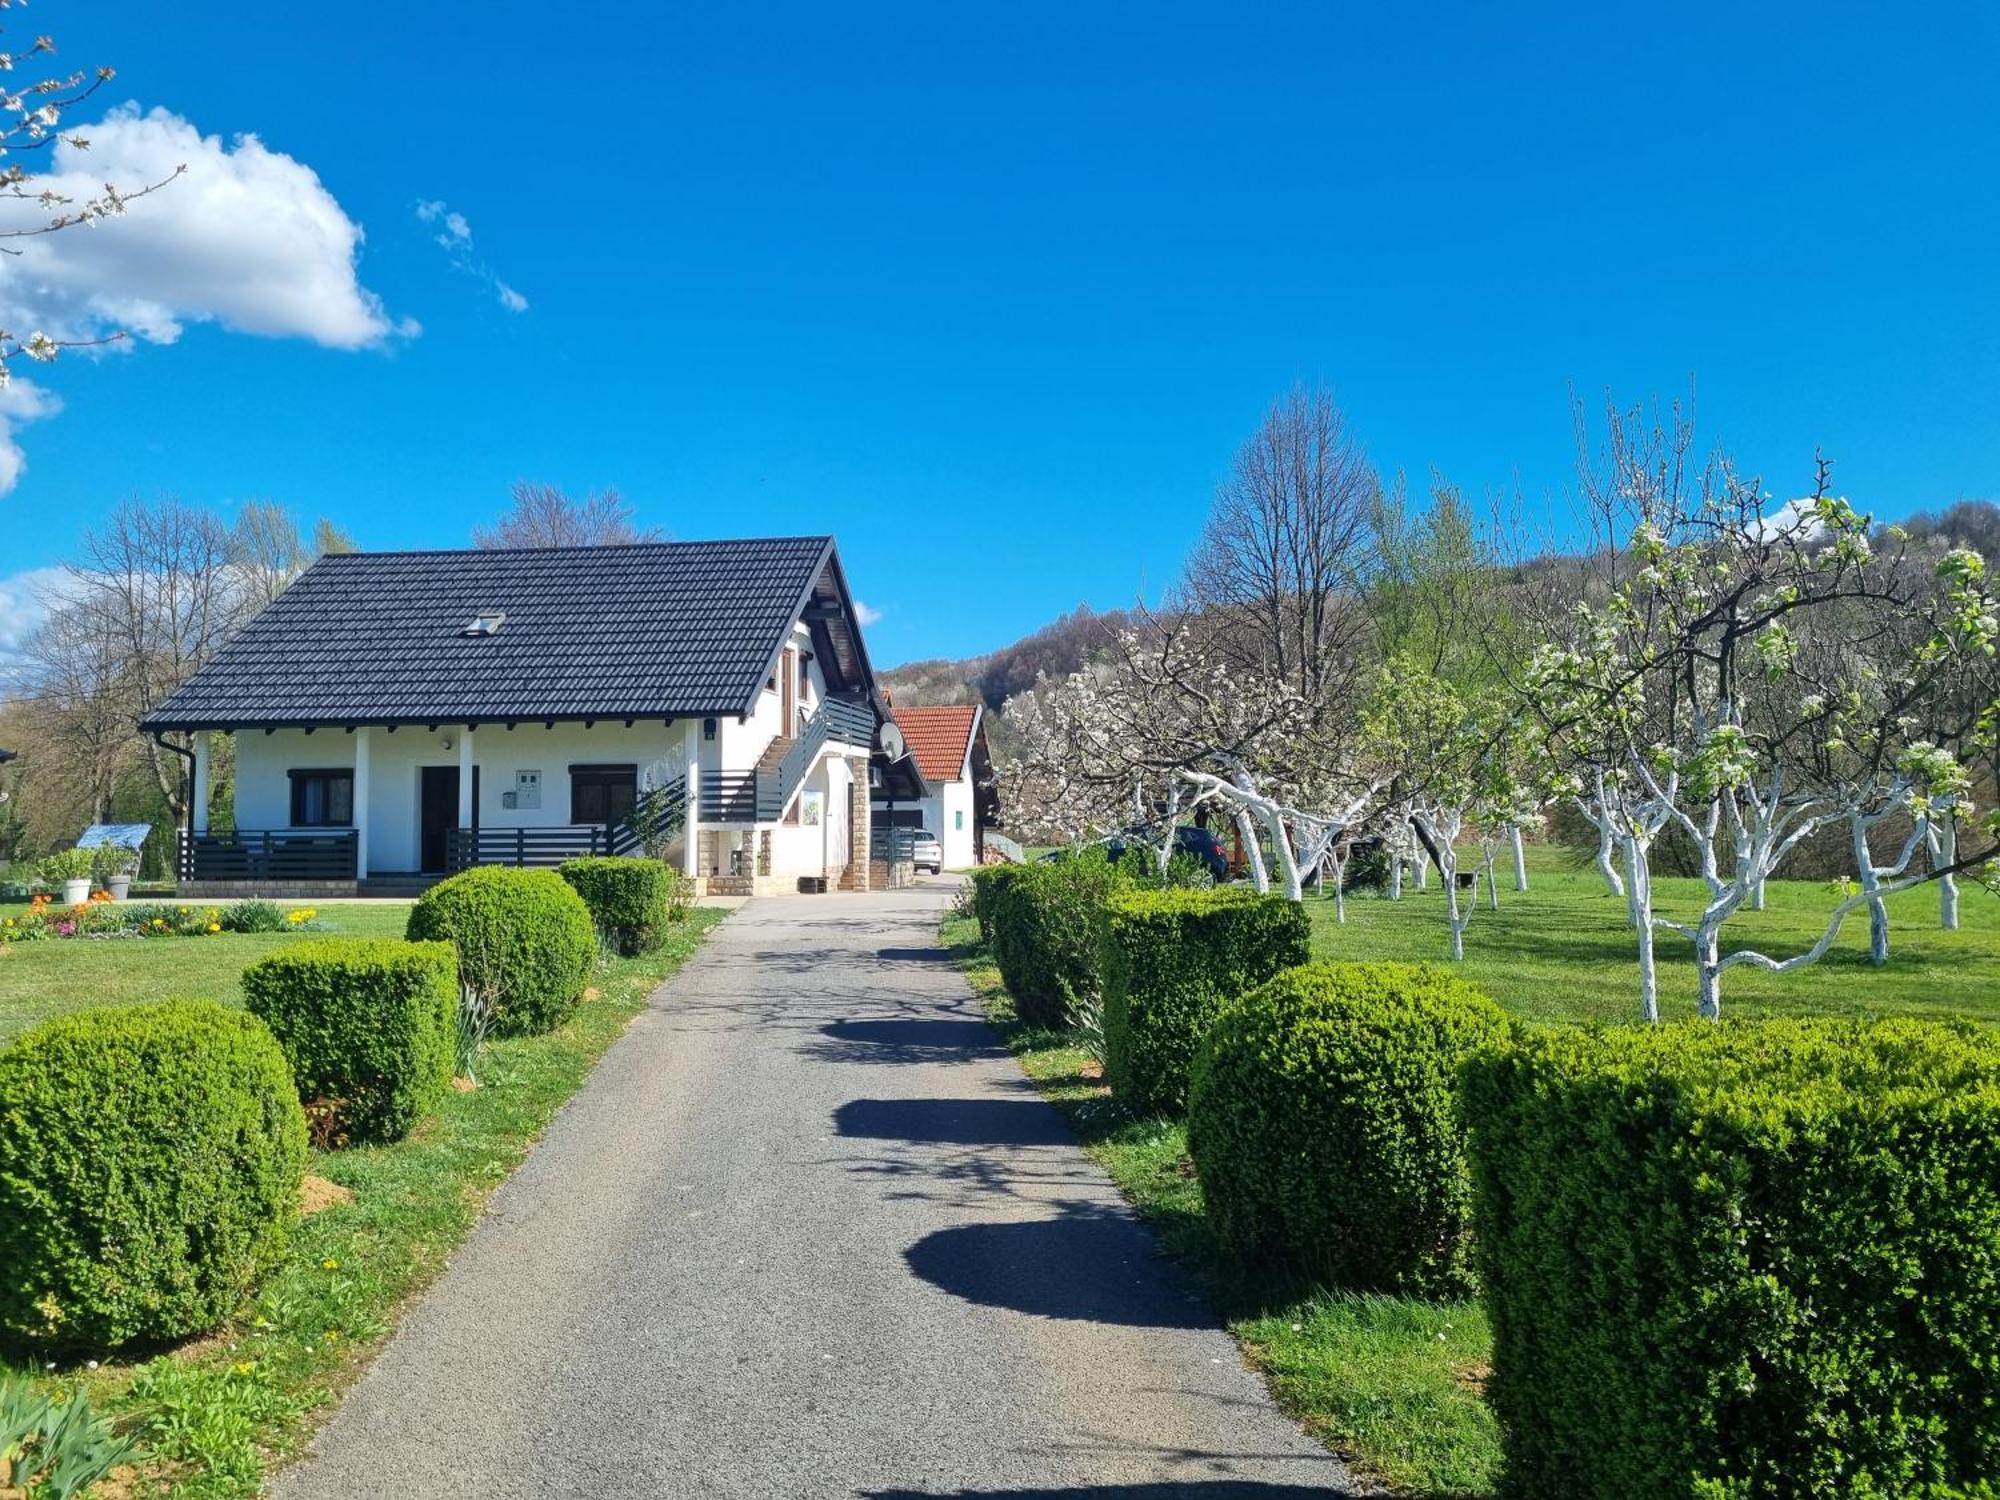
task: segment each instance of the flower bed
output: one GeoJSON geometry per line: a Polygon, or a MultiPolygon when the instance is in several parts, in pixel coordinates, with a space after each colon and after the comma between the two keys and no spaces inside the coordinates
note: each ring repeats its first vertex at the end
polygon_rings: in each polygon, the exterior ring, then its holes
{"type": "Polygon", "coordinates": [[[313,908],[278,909],[270,903],[247,901],[225,907],[116,902],[100,891],[86,903],[65,907],[46,894],[35,895],[27,913],[0,919],[0,943],[71,939],[108,940],[206,936],[232,932],[293,931],[315,930],[317,913],[313,908]]]}

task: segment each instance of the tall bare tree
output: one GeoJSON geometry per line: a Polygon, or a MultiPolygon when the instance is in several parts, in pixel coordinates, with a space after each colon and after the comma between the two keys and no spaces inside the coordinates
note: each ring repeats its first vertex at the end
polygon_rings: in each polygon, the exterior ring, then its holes
{"type": "Polygon", "coordinates": [[[247,609],[259,612],[281,595],[311,559],[295,518],[284,506],[270,501],[244,502],[230,531],[230,556],[247,609]]]}
{"type": "MultiPolygon", "coordinates": [[[[217,514],[170,497],[153,503],[127,501],[85,535],[79,557],[67,565],[70,608],[90,620],[82,637],[107,658],[91,677],[116,693],[128,729],[190,676],[245,618],[250,609],[236,566],[232,532],[217,514]]],[[[148,737],[141,746],[163,798],[177,816],[185,811],[186,791],[179,758],[164,754],[158,742],[148,737]]]]}
{"type": "Polygon", "coordinates": [[[558,546],[596,546],[663,540],[665,535],[656,528],[639,528],[633,507],[614,489],[591,492],[578,501],[557,486],[521,480],[513,486],[511,509],[491,528],[476,528],[473,534],[475,545],[489,550],[558,546]]]}
{"type": "Polygon", "coordinates": [[[1255,435],[1239,451],[1230,478],[1219,487],[1200,541],[1188,562],[1183,592],[1191,612],[1203,618],[1216,633],[1216,647],[1242,666],[1271,672],[1309,703],[1322,703],[1352,685],[1364,664],[1356,648],[1366,627],[1358,593],[1372,565],[1372,524],[1382,488],[1377,474],[1328,391],[1299,387],[1274,404],[1255,435]]]}

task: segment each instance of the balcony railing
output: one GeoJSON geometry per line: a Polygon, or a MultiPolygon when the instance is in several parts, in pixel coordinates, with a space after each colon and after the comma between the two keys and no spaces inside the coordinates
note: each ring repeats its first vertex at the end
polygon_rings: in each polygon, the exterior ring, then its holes
{"type": "Polygon", "coordinates": [[[177,878],[190,881],[350,881],[356,879],[358,841],[355,829],[239,830],[219,833],[179,834],[177,878]]]}
{"type": "Polygon", "coordinates": [[[448,829],[446,836],[446,867],[454,872],[480,865],[504,865],[526,867],[554,866],[574,858],[630,852],[628,847],[620,847],[620,826],[595,824],[530,827],[495,827],[448,829]]]}

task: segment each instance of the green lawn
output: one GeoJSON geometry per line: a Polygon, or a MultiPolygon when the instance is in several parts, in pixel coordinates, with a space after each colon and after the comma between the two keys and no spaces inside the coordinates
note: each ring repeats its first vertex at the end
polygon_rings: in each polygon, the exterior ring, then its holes
{"type": "MultiPolygon", "coordinates": [[[[697,908],[658,952],[601,966],[574,1017],[550,1035],[495,1042],[479,1068],[481,1087],[449,1093],[441,1109],[398,1144],[315,1154],[307,1170],[353,1195],[297,1222],[280,1264],[229,1327],[154,1358],[106,1361],[99,1367],[34,1373],[43,1384],[82,1388],[137,1438],[145,1457],[137,1470],[118,1473],[117,1494],[247,1498],[261,1492],[269,1472],[294,1456],[389,1335],[409,1301],[439,1274],[491,1195],[662,980],[690,956],[724,912],[697,908]]],[[[155,991],[235,997],[236,976],[251,958],[293,938],[226,936],[117,943],[53,942],[16,946],[39,956],[43,950],[116,950],[104,957],[84,951],[81,961],[104,963],[119,992],[105,997],[65,988],[69,1005],[136,1000],[146,964],[172,955],[175,979],[155,991]]],[[[406,906],[329,908],[329,925],[348,932],[400,933],[406,906]]],[[[13,985],[20,952],[0,963],[13,985]]],[[[50,966],[42,977],[73,972],[50,966]]]]}
{"type": "MultiPolygon", "coordinates": [[[[41,1021],[72,1009],[166,998],[206,998],[233,1005],[240,1001],[239,976],[249,963],[300,937],[297,932],[119,940],[59,939],[0,945],[0,1046],[41,1021]]],[[[305,935],[403,936],[410,903],[320,903],[314,929],[305,935]]],[[[0,919],[27,911],[25,903],[0,903],[0,919]]]]}
{"type": "MultiPolygon", "coordinates": [[[[1852,912],[1835,948],[1817,963],[1784,975],[1738,965],[1723,976],[1724,1015],[1896,1014],[2000,1021],[2000,900],[1975,885],[1961,884],[1961,929],[1941,931],[1936,888],[1920,887],[1891,899],[1891,958],[1883,967],[1868,964],[1866,910],[1852,912]]],[[[1594,872],[1569,869],[1557,850],[1532,850],[1529,893],[1516,893],[1503,860],[1500,910],[1481,909],[1466,932],[1463,974],[1507,1008],[1530,1020],[1637,1021],[1636,940],[1625,925],[1623,900],[1610,895],[1594,872]]],[[[1333,902],[1309,896],[1316,957],[1358,960],[1449,961],[1443,896],[1434,880],[1426,893],[1408,890],[1398,903],[1373,895],[1350,897],[1346,925],[1335,923],[1333,902]]],[[[1725,951],[1748,946],[1781,958],[1810,946],[1837,900],[1822,883],[1773,881],[1765,912],[1742,912],[1725,931],[1725,951]]],[[[1661,1007],[1667,1018],[1693,1015],[1695,991],[1690,946],[1663,932],[1656,943],[1661,1007]]],[[[1683,919],[1698,910],[1703,890],[1695,880],[1656,878],[1656,907],[1663,914],[1683,919]]]]}

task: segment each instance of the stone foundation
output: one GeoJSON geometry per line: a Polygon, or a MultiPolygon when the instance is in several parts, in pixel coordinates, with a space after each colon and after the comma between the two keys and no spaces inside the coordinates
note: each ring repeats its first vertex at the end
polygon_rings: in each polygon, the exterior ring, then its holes
{"type": "Polygon", "coordinates": [[[358,882],[353,880],[233,881],[210,881],[188,880],[177,883],[176,894],[181,900],[206,902],[224,900],[260,899],[303,901],[350,898],[358,896],[358,882]]]}

